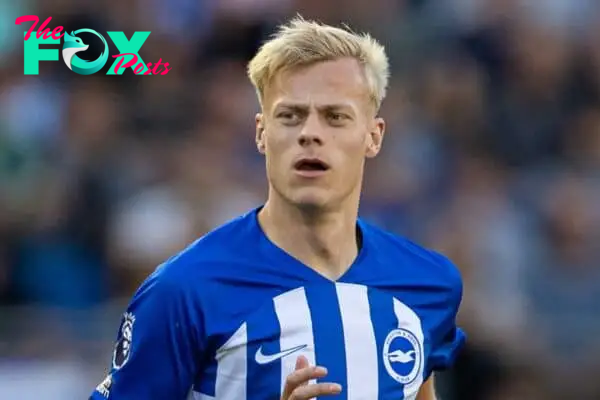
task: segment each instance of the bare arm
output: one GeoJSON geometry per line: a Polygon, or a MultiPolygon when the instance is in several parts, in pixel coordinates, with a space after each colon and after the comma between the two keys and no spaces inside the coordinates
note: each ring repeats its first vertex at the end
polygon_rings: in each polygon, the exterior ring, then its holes
{"type": "Polygon", "coordinates": [[[426,382],[424,382],[420,389],[418,394],[416,400],[437,400],[435,393],[434,380],[432,375],[426,382]]]}

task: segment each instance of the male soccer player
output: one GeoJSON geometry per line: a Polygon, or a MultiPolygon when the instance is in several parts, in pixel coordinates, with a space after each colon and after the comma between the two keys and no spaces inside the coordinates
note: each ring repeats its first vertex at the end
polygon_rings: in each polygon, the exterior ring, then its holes
{"type": "Polygon", "coordinates": [[[296,18],[265,43],[250,63],[247,72],[258,93],[262,112],[256,116],[256,146],[265,158],[269,189],[266,204],[212,231],[160,266],[136,291],[123,317],[109,375],[91,395],[93,400],[182,400],[191,395],[198,400],[303,400],[321,397],[354,400],[434,399],[432,372],[450,366],[465,337],[454,321],[463,292],[458,270],[443,256],[373,226],[357,217],[365,159],[377,156],[382,144],[385,123],[377,114],[388,83],[388,62],[383,47],[369,36],[296,18]]]}

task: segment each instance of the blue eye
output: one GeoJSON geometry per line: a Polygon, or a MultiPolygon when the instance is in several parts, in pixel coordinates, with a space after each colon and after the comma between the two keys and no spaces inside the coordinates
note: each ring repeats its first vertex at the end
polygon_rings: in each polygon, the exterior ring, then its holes
{"type": "Polygon", "coordinates": [[[283,121],[283,123],[288,125],[298,123],[300,119],[300,117],[297,113],[287,111],[283,112],[282,112],[277,115],[277,118],[283,121]]]}
{"type": "Polygon", "coordinates": [[[342,113],[337,113],[333,112],[327,115],[328,118],[331,123],[339,125],[343,124],[348,118],[348,116],[342,113]]]}

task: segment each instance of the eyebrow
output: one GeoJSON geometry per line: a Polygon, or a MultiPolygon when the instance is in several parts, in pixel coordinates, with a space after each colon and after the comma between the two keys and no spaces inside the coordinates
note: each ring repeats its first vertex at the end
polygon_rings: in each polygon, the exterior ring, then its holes
{"type": "MultiPolygon", "coordinates": [[[[281,103],[275,106],[275,110],[282,108],[299,112],[308,112],[309,106],[305,104],[299,103],[281,103]]],[[[340,103],[335,103],[333,104],[326,104],[318,106],[317,109],[320,111],[328,111],[347,110],[354,111],[351,105],[340,103]]]]}

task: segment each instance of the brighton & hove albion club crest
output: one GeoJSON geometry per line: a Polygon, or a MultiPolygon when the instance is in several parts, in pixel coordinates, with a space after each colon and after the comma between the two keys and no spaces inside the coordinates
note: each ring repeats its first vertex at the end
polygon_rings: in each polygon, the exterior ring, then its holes
{"type": "Polygon", "coordinates": [[[119,369],[128,361],[131,349],[133,332],[135,317],[130,313],[125,313],[123,317],[113,355],[113,369],[119,369]]]}
{"type": "Polygon", "coordinates": [[[385,367],[389,375],[397,381],[405,385],[409,385],[414,382],[422,371],[423,364],[422,355],[422,346],[416,336],[408,330],[402,329],[395,329],[388,334],[384,343],[383,350],[383,359],[385,367]]]}

